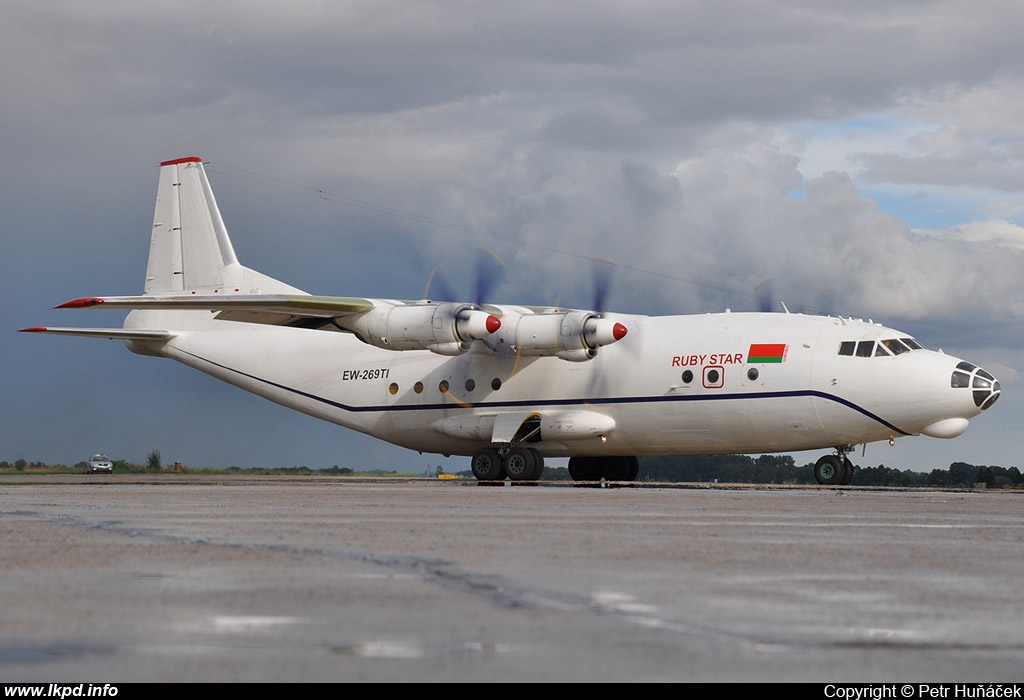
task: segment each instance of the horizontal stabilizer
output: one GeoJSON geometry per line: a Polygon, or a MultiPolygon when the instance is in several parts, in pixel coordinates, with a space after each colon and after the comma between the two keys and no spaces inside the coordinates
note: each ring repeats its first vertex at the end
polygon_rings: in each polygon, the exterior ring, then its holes
{"type": "Polygon", "coordinates": [[[185,310],[219,312],[216,318],[223,320],[274,325],[284,325],[314,327],[320,322],[324,324],[331,319],[364,312],[374,308],[374,302],[359,298],[274,294],[249,295],[245,294],[190,294],[186,295],[156,295],[105,297],[87,297],[71,300],[55,308],[91,308],[100,306],[111,309],[154,310],[185,310]]]}
{"type": "Polygon", "coordinates": [[[77,328],[55,327],[31,327],[20,330],[24,332],[99,338],[119,340],[154,340],[169,339],[175,336],[172,332],[163,330],[120,329],[116,328],[77,328]]]}

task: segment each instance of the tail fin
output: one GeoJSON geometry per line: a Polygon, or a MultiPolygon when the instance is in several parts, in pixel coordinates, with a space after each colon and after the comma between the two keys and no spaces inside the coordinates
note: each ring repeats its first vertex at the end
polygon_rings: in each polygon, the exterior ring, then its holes
{"type": "Polygon", "coordinates": [[[225,268],[238,262],[218,208],[200,158],[188,157],[161,163],[145,290],[146,294],[219,289],[230,283],[224,276],[225,268]]]}
{"type": "Polygon", "coordinates": [[[161,163],[148,266],[144,291],[148,295],[173,294],[185,292],[302,293],[299,289],[239,265],[237,258],[205,172],[201,157],[186,157],[161,163]]]}

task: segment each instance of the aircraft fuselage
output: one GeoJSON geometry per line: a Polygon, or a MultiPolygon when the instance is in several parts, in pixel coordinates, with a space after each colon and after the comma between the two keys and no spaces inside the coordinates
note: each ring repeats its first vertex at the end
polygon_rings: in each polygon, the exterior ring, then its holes
{"type": "Polygon", "coordinates": [[[495,424],[503,414],[513,419],[538,413],[543,419],[539,436],[530,445],[546,456],[746,453],[792,451],[863,443],[925,433],[940,437],[956,437],[992,394],[991,382],[979,402],[973,384],[988,381],[971,373],[961,387],[950,381],[961,359],[921,348],[890,354],[880,342],[907,339],[907,334],[864,321],[778,313],[726,313],[659,317],[608,314],[630,330],[627,336],[586,362],[491,352],[480,343],[464,354],[448,357],[425,351],[389,351],[367,345],[351,335],[210,320],[208,330],[183,333],[156,351],[279,403],[323,419],[418,451],[467,455],[495,441],[495,424]]]}

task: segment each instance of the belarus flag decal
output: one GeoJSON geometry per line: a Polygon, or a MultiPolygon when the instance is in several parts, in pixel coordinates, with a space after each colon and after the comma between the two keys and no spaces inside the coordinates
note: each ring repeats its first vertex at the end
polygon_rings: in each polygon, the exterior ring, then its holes
{"type": "Polygon", "coordinates": [[[747,363],[751,364],[780,363],[784,362],[787,349],[787,344],[751,344],[749,350],[747,358],[747,363]]]}

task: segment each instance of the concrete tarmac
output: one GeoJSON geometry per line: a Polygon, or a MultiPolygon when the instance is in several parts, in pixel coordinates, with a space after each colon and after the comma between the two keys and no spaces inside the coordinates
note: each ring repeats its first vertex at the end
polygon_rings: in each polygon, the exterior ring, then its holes
{"type": "Polygon", "coordinates": [[[667,682],[677,681],[942,683],[1017,682],[1024,680],[1024,493],[862,489],[858,488],[483,487],[455,481],[399,481],[314,477],[66,476],[1,478],[0,673],[5,682],[667,682]]]}

